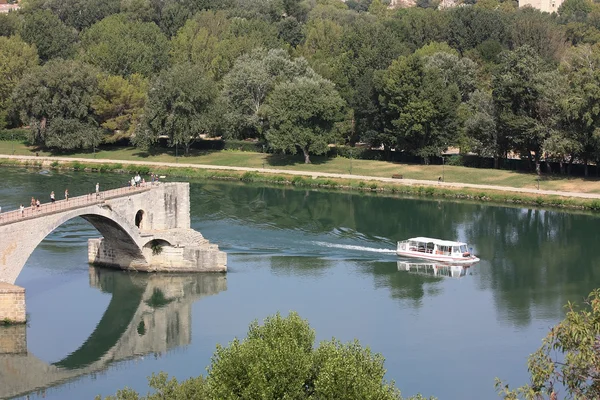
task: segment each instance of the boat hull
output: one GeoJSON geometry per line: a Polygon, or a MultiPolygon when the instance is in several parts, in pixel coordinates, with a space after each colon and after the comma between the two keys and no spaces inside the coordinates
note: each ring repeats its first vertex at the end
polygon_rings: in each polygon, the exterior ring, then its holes
{"type": "Polygon", "coordinates": [[[444,263],[460,265],[475,264],[481,260],[477,257],[473,256],[465,257],[455,257],[439,255],[410,251],[406,251],[398,250],[397,253],[398,256],[414,258],[418,259],[431,260],[444,263]]]}

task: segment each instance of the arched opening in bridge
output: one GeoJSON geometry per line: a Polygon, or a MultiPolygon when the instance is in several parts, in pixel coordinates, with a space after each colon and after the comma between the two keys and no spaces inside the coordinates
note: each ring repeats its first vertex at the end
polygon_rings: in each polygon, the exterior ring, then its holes
{"type": "Polygon", "coordinates": [[[168,241],[160,239],[155,239],[148,242],[145,246],[144,244],[144,248],[148,248],[152,250],[152,256],[156,256],[161,254],[164,246],[171,246],[171,245],[168,241]]]}
{"type": "Polygon", "coordinates": [[[138,210],[135,217],[135,225],[139,228],[141,229],[142,219],[143,221],[144,211],[142,210],[138,210]]]}

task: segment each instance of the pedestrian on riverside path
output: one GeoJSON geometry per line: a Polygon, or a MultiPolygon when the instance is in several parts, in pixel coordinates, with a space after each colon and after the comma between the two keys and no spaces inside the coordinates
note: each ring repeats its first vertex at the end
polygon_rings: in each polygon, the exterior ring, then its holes
{"type": "Polygon", "coordinates": [[[22,218],[24,215],[24,207],[22,203],[19,208],[22,218]]]}
{"type": "Polygon", "coordinates": [[[96,183],[95,189],[96,195],[96,197],[99,197],[99,183],[96,183]]]}
{"type": "Polygon", "coordinates": [[[34,197],[32,197],[31,200],[30,204],[33,210],[34,207],[35,208],[36,205],[36,201],[34,197]]]}
{"type": "Polygon", "coordinates": [[[69,194],[68,189],[65,189],[65,194],[64,192],[65,198],[65,200],[68,201],[69,199],[69,194]]]}
{"type": "Polygon", "coordinates": [[[53,190],[50,195],[51,204],[52,203],[56,202],[55,201],[55,194],[53,190]]]}
{"type": "Polygon", "coordinates": [[[41,204],[38,198],[35,203],[37,210],[40,211],[40,206],[41,204]]]}

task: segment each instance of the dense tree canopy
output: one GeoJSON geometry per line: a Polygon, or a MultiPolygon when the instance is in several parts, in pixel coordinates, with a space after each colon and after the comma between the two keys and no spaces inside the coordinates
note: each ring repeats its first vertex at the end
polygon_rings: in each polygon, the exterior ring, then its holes
{"type": "MultiPolygon", "coordinates": [[[[497,167],[511,153],[531,160],[531,168],[546,161],[557,161],[565,173],[573,163],[593,164],[600,161],[600,138],[598,134],[596,61],[600,37],[600,5],[588,0],[565,0],[554,16],[528,7],[519,9],[513,0],[465,0],[460,7],[439,10],[436,1],[419,1],[416,7],[392,9],[382,0],[137,0],[23,0],[21,11],[0,16],[0,37],[21,36],[22,55],[34,46],[41,64],[56,59],[76,59],[99,68],[99,91],[86,119],[98,122],[106,141],[129,137],[147,109],[144,101],[156,77],[168,70],[184,72],[177,64],[197,66],[203,82],[213,82],[218,94],[214,101],[221,115],[206,134],[228,138],[266,140],[273,151],[289,151],[303,147],[290,141],[292,136],[266,135],[277,125],[267,119],[265,103],[276,86],[302,76],[330,81],[344,103],[344,124],[330,140],[352,146],[359,142],[384,148],[388,157],[409,154],[426,158],[440,155],[448,146],[495,158],[497,167]],[[306,72],[290,75],[277,69],[302,64],[306,72]],[[286,142],[274,142],[276,136],[286,142]]],[[[9,125],[16,126],[20,121],[8,118],[9,125]]],[[[325,149],[319,143],[310,152],[325,149]]],[[[2,115],[8,114],[8,106],[3,106],[2,115]]],[[[10,87],[17,86],[12,77],[10,87]]]]}
{"type": "Polygon", "coordinates": [[[97,91],[98,83],[98,71],[89,65],[74,61],[54,60],[24,76],[13,92],[13,99],[16,108],[20,111],[22,120],[31,125],[31,142],[57,148],[69,149],[82,148],[90,148],[99,144],[102,138],[102,133],[92,115],[92,100],[97,91]]]}
{"type": "Polygon", "coordinates": [[[310,163],[310,154],[324,154],[328,148],[328,144],[337,142],[335,124],[343,118],[342,111],[344,103],[331,82],[319,77],[299,77],[287,82],[280,83],[275,86],[261,112],[266,121],[268,126],[265,132],[266,139],[274,149],[282,150],[294,154],[299,150],[303,152],[305,163],[310,163]]]}
{"type": "Polygon", "coordinates": [[[191,143],[202,134],[210,134],[216,124],[217,117],[216,100],[218,94],[216,84],[203,73],[203,69],[198,66],[190,64],[179,64],[170,69],[163,71],[151,86],[142,121],[133,139],[136,144],[146,148],[157,141],[160,136],[167,136],[171,146],[181,146],[187,152],[191,143]]]}
{"type": "Polygon", "coordinates": [[[83,32],[81,42],[81,59],[100,68],[105,71],[115,75],[127,76],[136,73],[146,76],[150,76],[160,71],[168,65],[168,59],[169,43],[166,37],[154,23],[141,22],[129,19],[126,15],[115,15],[104,19],[83,32]]]}
{"type": "Polygon", "coordinates": [[[35,47],[28,45],[22,41],[19,36],[13,36],[11,37],[0,37],[0,129],[4,128],[9,112],[12,108],[10,100],[14,89],[27,71],[38,64],[38,56],[35,47]]]}

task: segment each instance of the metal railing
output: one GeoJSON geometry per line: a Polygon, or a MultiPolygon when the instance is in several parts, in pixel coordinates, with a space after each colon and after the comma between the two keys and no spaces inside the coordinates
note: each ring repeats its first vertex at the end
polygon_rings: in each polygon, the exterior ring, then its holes
{"type": "Polygon", "coordinates": [[[138,186],[131,186],[91,193],[84,195],[69,198],[48,203],[41,203],[39,207],[29,205],[22,210],[19,209],[0,213],[0,226],[28,219],[30,219],[63,211],[75,209],[96,204],[100,204],[109,199],[122,197],[150,190],[159,184],[147,182],[142,183],[138,186]]]}

